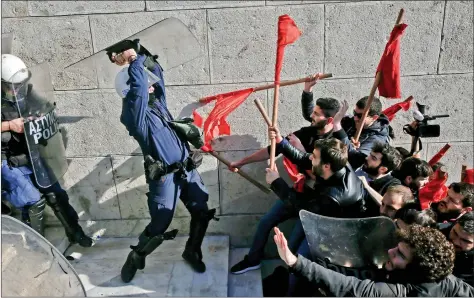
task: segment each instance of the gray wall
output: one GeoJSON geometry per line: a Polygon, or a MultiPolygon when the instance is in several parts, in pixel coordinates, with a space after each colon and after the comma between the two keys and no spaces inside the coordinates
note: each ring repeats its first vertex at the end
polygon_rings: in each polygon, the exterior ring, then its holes
{"type": "MultiPolygon", "coordinates": [[[[315,94],[349,100],[352,105],[361,97],[368,95],[376,67],[400,8],[405,8],[405,22],[409,25],[402,40],[402,98],[413,95],[415,99],[431,106],[431,114],[451,114],[450,118],[437,121],[442,124],[442,137],[425,140],[423,154],[427,159],[447,142],[453,145],[444,160],[449,165],[451,182],[459,179],[461,163],[473,164],[473,3],[465,1],[387,2],[302,1],[261,1],[2,1],[2,33],[15,32],[13,51],[30,65],[48,61],[53,67],[53,77],[60,118],[67,132],[67,154],[70,159],[70,167],[63,183],[89,232],[115,236],[138,235],[149,221],[145,194],[147,190],[143,174],[142,157],[137,145],[119,122],[121,103],[113,89],[99,89],[89,82],[71,79],[71,74],[63,71],[65,65],[98,51],[115,42],[168,17],[177,17],[186,24],[197,37],[205,55],[166,74],[169,108],[175,116],[185,114],[199,97],[269,83],[272,79],[274,68],[277,17],[285,13],[292,16],[303,33],[300,39],[286,49],[282,79],[296,79],[315,72],[332,72],[335,78],[320,82],[315,88],[315,94]]],[[[210,224],[210,232],[231,234],[231,244],[239,246],[248,245],[260,217],[277,198],[272,194],[267,196],[237,175],[229,172],[212,157],[208,157],[200,170],[210,192],[210,207],[218,207],[221,220],[210,224]]],[[[259,97],[270,114],[273,95],[272,90],[255,93],[228,118],[233,130],[232,136],[219,138],[213,146],[231,160],[240,158],[267,144],[266,128],[252,100],[259,97]]],[[[300,96],[303,85],[281,88],[279,122],[282,132],[288,133],[306,124],[300,113],[300,96]]],[[[411,122],[411,112],[398,115],[393,123],[397,136],[395,143],[409,146],[410,139],[401,132],[402,125],[411,122]]],[[[189,216],[180,202],[172,226],[187,232],[189,216]]],[[[244,168],[263,183],[265,163],[244,168]]],[[[54,224],[55,216],[48,216],[49,223],[54,224]]],[[[384,108],[393,103],[384,100],[384,108]]]]}

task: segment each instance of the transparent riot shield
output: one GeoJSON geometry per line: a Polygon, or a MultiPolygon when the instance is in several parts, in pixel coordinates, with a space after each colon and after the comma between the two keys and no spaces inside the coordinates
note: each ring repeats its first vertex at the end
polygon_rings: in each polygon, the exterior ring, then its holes
{"type": "Polygon", "coordinates": [[[2,33],[1,44],[1,54],[12,54],[12,47],[13,37],[13,33],[2,33]]]}
{"type": "Polygon", "coordinates": [[[20,115],[24,120],[24,133],[28,146],[31,164],[37,184],[41,187],[45,188],[50,186],[56,182],[64,175],[68,167],[62,136],[59,130],[59,125],[55,110],[54,94],[52,85],[48,63],[42,63],[27,69],[23,69],[19,71],[9,80],[20,115]]]}
{"type": "Polygon", "coordinates": [[[391,219],[384,217],[376,217],[352,219],[346,219],[326,217],[303,210],[299,214],[310,249],[313,260],[325,267],[341,273],[347,275],[355,276],[362,279],[370,278],[375,279],[382,273],[381,269],[388,258],[387,250],[396,246],[395,225],[391,219]]]}
{"type": "Polygon", "coordinates": [[[70,65],[66,67],[66,70],[77,74],[82,73],[80,69],[91,69],[95,71],[89,72],[92,77],[84,78],[93,83],[97,83],[99,88],[114,88],[114,80],[115,76],[118,71],[118,66],[113,63],[110,58],[114,53],[118,53],[128,49],[134,48],[140,53],[150,56],[157,55],[157,60],[164,71],[174,68],[197,58],[203,54],[201,47],[197,39],[185,24],[178,19],[174,18],[168,18],[157,23],[92,55],[70,65]],[[140,48],[136,48],[136,40],[140,48]]]}
{"type": "Polygon", "coordinates": [[[2,253],[2,289],[1,291],[2,297],[10,296],[58,297],[63,296],[86,297],[86,293],[83,285],[77,273],[59,250],[58,250],[48,241],[44,237],[22,222],[10,216],[2,215],[2,225],[1,223],[2,237],[1,247],[2,253]]]}

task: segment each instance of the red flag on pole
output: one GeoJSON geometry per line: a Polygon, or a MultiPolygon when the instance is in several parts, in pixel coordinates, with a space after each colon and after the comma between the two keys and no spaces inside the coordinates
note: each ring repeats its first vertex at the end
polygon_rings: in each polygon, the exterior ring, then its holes
{"type": "Polygon", "coordinates": [[[389,40],[386,45],[384,52],[381,58],[376,72],[381,72],[381,80],[379,86],[378,84],[379,95],[388,98],[401,98],[400,75],[400,41],[404,31],[407,26],[406,24],[401,24],[396,26],[395,26],[391,33],[389,40]]]}
{"type": "Polygon", "coordinates": [[[301,36],[301,32],[296,25],[293,19],[288,15],[283,15],[279,17],[278,26],[277,56],[275,67],[275,84],[280,84],[280,76],[284,55],[284,50],[285,46],[293,43],[301,36]]]}
{"type": "Polygon", "coordinates": [[[467,169],[465,172],[465,176],[462,182],[468,183],[470,184],[474,184],[474,168],[472,169],[467,169]]]}
{"type": "Polygon", "coordinates": [[[411,102],[413,98],[411,95],[410,97],[405,100],[405,101],[397,103],[384,110],[382,113],[388,117],[389,121],[392,121],[394,118],[397,112],[401,110],[402,108],[404,111],[408,111],[411,105],[411,102]]]}
{"type": "Polygon", "coordinates": [[[445,184],[446,184],[448,178],[448,174],[441,172],[439,168],[434,174],[435,178],[429,181],[425,186],[420,189],[419,194],[419,199],[422,210],[423,210],[429,207],[430,203],[437,202],[441,201],[443,199],[447,196],[448,188],[445,184]]]}
{"type": "Polygon", "coordinates": [[[450,148],[451,146],[450,144],[446,144],[443,148],[439,149],[441,150],[431,158],[428,163],[429,163],[430,166],[432,166],[439,162],[441,159],[446,153],[450,148]]]}
{"type": "MultiPolygon", "coordinates": [[[[237,108],[240,104],[246,100],[249,95],[253,92],[253,88],[241,90],[217,95],[216,103],[213,109],[205,120],[203,129],[205,145],[201,149],[204,151],[212,151],[211,140],[220,135],[230,135],[231,131],[230,126],[226,121],[226,117],[237,108]]],[[[195,122],[199,123],[199,119],[203,120],[195,110],[193,114],[195,122]]]]}

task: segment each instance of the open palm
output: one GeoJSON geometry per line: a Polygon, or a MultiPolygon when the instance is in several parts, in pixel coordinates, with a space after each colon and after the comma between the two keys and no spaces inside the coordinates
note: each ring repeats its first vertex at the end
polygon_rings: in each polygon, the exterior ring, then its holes
{"type": "Polygon", "coordinates": [[[287,265],[291,267],[295,264],[297,260],[296,256],[292,254],[292,253],[288,247],[287,241],[283,233],[276,227],[274,229],[275,234],[274,239],[274,240],[277,246],[278,252],[280,257],[287,265]]]}

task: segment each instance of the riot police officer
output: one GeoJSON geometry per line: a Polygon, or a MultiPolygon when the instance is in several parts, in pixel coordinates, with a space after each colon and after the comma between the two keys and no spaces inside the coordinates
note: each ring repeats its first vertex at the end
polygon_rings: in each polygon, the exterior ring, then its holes
{"type": "Polygon", "coordinates": [[[182,256],[192,267],[197,272],[204,272],[206,267],[202,260],[201,245],[210,220],[214,218],[216,209],[209,210],[207,205],[208,193],[199,174],[196,169],[197,165],[186,139],[174,128],[173,123],[175,123],[167,107],[164,80],[161,66],[151,57],[138,54],[132,48],[113,57],[118,65],[130,64],[117,74],[115,82],[117,92],[122,99],[122,113],[120,119],[130,134],[139,144],[144,156],[146,180],[149,185],[148,204],[151,221],[139,237],[139,243],[135,246],[131,246],[132,250],[129,254],[121,272],[121,277],[124,282],[131,282],[137,270],[145,268],[145,258],[157,248],[164,240],[171,239],[176,236],[177,230],[166,232],[173,218],[177,197],[181,199],[191,215],[190,234],[182,256]],[[149,75],[148,70],[160,80],[149,87],[149,75]]]}
{"type": "Polygon", "coordinates": [[[32,167],[31,154],[24,132],[24,120],[19,111],[19,107],[28,105],[28,95],[18,91],[25,86],[31,91],[33,87],[29,82],[32,75],[20,58],[10,54],[2,54],[1,89],[2,100],[1,115],[2,146],[1,151],[2,165],[1,169],[2,197],[22,212],[22,219],[43,236],[44,229],[43,215],[46,203],[51,207],[65,229],[67,237],[71,243],[77,243],[84,247],[92,247],[92,239],[86,236],[78,222],[78,214],[70,204],[68,195],[57,182],[45,188],[40,186],[35,179],[36,174],[32,167]]]}

